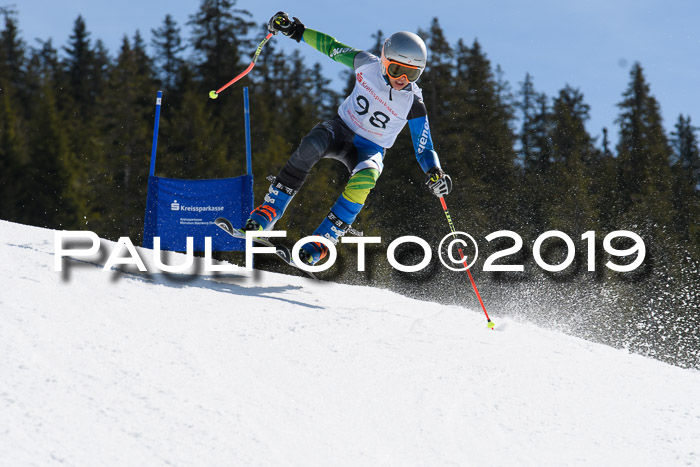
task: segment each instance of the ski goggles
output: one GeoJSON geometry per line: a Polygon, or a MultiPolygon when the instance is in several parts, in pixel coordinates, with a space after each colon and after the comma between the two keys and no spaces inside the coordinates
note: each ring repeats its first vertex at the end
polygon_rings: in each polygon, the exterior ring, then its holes
{"type": "Polygon", "coordinates": [[[397,79],[404,76],[408,81],[413,82],[419,78],[423,71],[421,67],[403,64],[383,57],[383,65],[388,75],[392,78],[397,79]]]}

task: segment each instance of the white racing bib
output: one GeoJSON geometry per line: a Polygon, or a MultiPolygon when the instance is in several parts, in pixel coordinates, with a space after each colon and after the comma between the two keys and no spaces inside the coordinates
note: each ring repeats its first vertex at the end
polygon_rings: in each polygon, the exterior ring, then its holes
{"type": "Polygon", "coordinates": [[[376,56],[370,56],[369,63],[364,64],[355,69],[356,81],[353,91],[345,100],[338,109],[338,113],[341,118],[348,126],[356,134],[384,148],[390,148],[405,125],[416,95],[422,99],[422,94],[418,86],[412,83],[400,91],[392,89],[381,73],[381,62],[376,56]]]}

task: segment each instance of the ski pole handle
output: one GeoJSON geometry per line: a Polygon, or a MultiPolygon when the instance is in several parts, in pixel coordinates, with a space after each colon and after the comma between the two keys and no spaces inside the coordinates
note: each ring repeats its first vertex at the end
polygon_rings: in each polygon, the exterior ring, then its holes
{"type": "Polygon", "coordinates": [[[456,230],[450,214],[447,208],[446,203],[444,199],[444,197],[439,197],[442,207],[447,219],[450,228],[453,235],[453,237],[456,231],[456,230]]]}

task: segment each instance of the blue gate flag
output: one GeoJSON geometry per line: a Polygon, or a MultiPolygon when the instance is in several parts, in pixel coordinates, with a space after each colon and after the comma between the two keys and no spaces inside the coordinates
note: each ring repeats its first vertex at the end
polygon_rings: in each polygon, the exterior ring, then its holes
{"type": "Polygon", "coordinates": [[[212,251],[241,251],[245,249],[244,241],[230,236],[215,225],[213,220],[222,216],[228,218],[235,227],[244,225],[253,203],[253,178],[251,174],[233,178],[193,180],[183,179],[173,179],[154,176],[149,177],[148,192],[143,244],[144,248],[153,248],[153,237],[157,236],[161,238],[161,249],[171,251],[186,251],[186,237],[194,237],[194,251],[204,251],[206,237],[212,237],[212,251]]]}
{"type": "Polygon", "coordinates": [[[205,239],[209,236],[212,240],[212,251],[245,251],[245,241],[232,237],[213,224],[216,217],[226,217],[235,226],[243,226],[253,208],[253,180],[250,144],[250,129],[248,89],[244,86],[244,105],[247,165],[247,175],[233,178],[194,180],[188,179],[174,179],[155,176],[155,168],[159,123],[162,100],[162,91],[157,91],[155,119],[144,225],[143,247],[152,249],[154,245],[153,237],[160,237],[162,250],[179,251],[187,251],[187,237],[194,237],[194,251],[205,251],[205,239]]]}

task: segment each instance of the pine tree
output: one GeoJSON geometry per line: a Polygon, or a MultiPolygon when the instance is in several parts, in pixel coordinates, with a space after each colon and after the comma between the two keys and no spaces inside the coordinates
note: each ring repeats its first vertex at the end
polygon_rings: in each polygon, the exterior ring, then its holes
{"type": "MultiPolygon", "coordinates": [[[[621,111],[617,121],[620,125],[620,135],[617,147],[617,184],[614,221],[616,230],[630,230],[641,236],[646,246],[647,259],[642,267],[636,270],[635,274],[649,273],[644,279],[644,290],[649,292],[640,295],[638,282],[629,288],[620,283],[618,291],[623,313],[622,318],[637,322],[649,321],[650,316],[655,310],[650,308],[648,300],[658,289],[679,275],[681,265],[675,243],[673,224],[672,183],[670,164],[671,150],[662,126],[658,103],[651,94],[640,63],[635,63],[631,69],[629,86],[623,95],[623,99],[618,105],[621,111]]],[[[674,314],[677,310],[668,310],[674,314]]]]}
{"type": "Polygon", "coordinates": [[[33,94],[35,98],[30,101],[32,121],[29,143],[29,150],[30,161],[25,171],[26,180],[23,184],[23,201],[24,213],[22,221],[32,225],[58,229],[74,229],[79,227],[86,214],[86,189],[79,183],[80,169],[74,155],[70,150],[67,134],[62,128],[62,120],[56,99],[56,91],[57,62],[54,50],[49,43],[45,43],[41,50],[33,55],[28,76],[28,82],[35,90],[33,94]]]}
{"type": "Polygon", "coordinates": [[[535,150],[533,141],[535,122],[535,117],[537,110],[535,103],[537,95],[535,90],[532,76],[527,72],[525,79],[522,83],[518,94],[521,100],[518,102],[517,107],[522,113],[521,121],[522,121],[519,137],[520,147],[520,157],[523,165],[531,165],[536,159],[533,154],[535,150]]]}
{"type": "Polygon", "coordinates": [[[617,188],[616,184],[617,178],[617,160],[610,149],[610,145],[608,137],[608,129],[603,127],[602,131],[603,135],[602,149],[597,152],[598,157],[593,163],[590,170],[593,183],[592,188],[596,206],[600,228],[605,231],[617,230],[616,220],[617,188]]]}
{"type": "Polygon", "coordinates": [[[546,183],[545,176],[550,160],[551,151],[549,141],[551,113],[547,105],[547,97],[537,92],[534,85],[533,77],[528,73],[521,85],[519,93],[520,100],[517,105],[521,112],[522,123],[519,138],[520,143],[519,156],[522,167],[521,177],[522,183],[519,199],[519,221],[524,225],[523,230],[531,235],[536,235],[544,229],[548,195],[545,191],[546,183]]]}
{"type": "Polygon", "coordinates": [[[28,156],[25,138],[22,131],[23,126],[20,109],[7,79],[3,78],[0,82],[0,177],[0,218],[12,221],[20,221],[23,217],[23,195],[25,187],[22,183],[25,179],[24,172],[28,162],[28,156]]]}
{"type": "Polygon", "coordinates": [[[147,181],[150,151],[150,132],[152,124],[154,77],[139,33],[137,31],[132,43],[126,36],[123,39],[119,54],[109,76],[109,87],[99,101],[102,111],[100,118],[100,133],[103,137],[105,161],[107,170],[99,184],[99,197],[104,210],[112,213],[111,219],[105,219],[103,226],[111,235],[128,235],[133,239],[140,238],[145,207],[147,181]]]}
{"type": "Polygon", "coordinates": [[[179,26],[169,13],[165,18],[162,25],[159,29],[152,29],[152,45],[155,51],[154,60],[159,77],[165,90],[166,95],[175,88],[178,74],[185,60],[180,55],[186,48],[182,43],[179,26]]]}
{"type": "MultiPolygon", "coordinates": [[[[62,83],[63,76],[60,62],[58,58],[58,52],[54,46],[52,40],[49,39],[45,41],[39,41],[40,47],[32,51],[31,57],[28,67],[29,67],[28,74],[34,79],[28,79],[28,85],[31,93],[38,91],[42,81],[51,81],[58,91],[58,89],[62,83]]],[[[30,113],[30,119],[34,115],[30,113]]]]}
{"type": "Polygon", "coordinates": [[[74,22],[73,29],[67,45],[63,46],[64,58],[60,61],[62,72],[57,78],[55,84],[57,91],[56,98],[59,115],[63,122],[63,130],[68,139],[68,151],[75,156],[75,174],[78,178],[77,185],[83,188],[87,221],[98,233],[107,235],[107,230],[103,231],[101,219],[109,217],[108,208],[101,204],[97,193],[106,186],[102,177],[106,169],[102,134],[98,125],[103,109],[99,108],[98,99],[104,92],[107,85],[110,60],[109,55],[101,40],[96,40],[94,48],[91,43],[90,33],[82,16],[78,16],[74,22]]]}
{"type": "Polygon", "coordinates": [[[443,30],[440,25],[437,16],[432,21],[430,27],[427,31],[419,30],[418,35],[424,39],[428,49],[428,63],[420,79],[421,86],[425,99],[432,131],[434,135],[442,134],[441,127],[447,124],[446,118],[451,114],[448,104],[450,100],[446,98],[452,90],[454,81],[454,66],[453,62],[454,52],[446,38],[443,30]]]}
{"type": "Polygon", "coordinates": [[[540,93],[535,96],[535,103],[536,111],[533,122],[531,139],[534,150],[530,159],[525,161],[526,168],[530,168],[537,173],[544,173],[549,167],[553,160],[551,135],[552,133],[552,110],[549,103],[549,97],[544,93],[540,93]]]}
{"type": "MultiPolygon", "coordinates": [[[[249,58],[253,51],[253,44],[248,36],[250,29],[257,25],[249,20],[251,14],[246,10],[235,8],[236,0],[202,0],[198,12],[191,16],[188,24],[192,26],[191,40],[196,60],[196,73],[201,82],[197,87],[203,95],[227,82],[246,67],[241,57],[249,58]]],[[[227,89],[225,99],[220,98],[206,107],[211,114],[210,119],[224,121],[226,125],[223,131],[217,134],[226,144],[227,152],[230,156],[228,162],[244,168],[244,164],[236,155],[243,151],[245,138],[241,94],[246,81],[240,81],[227,89]]]]}
{"type": "Polygon", "coordinates": [[[101,96],[105,91],[108,84],[109,74],[111,70],[112,61],[109,52],[101,39],[96,39],[94,48],[92,50],[92,65],[91,80],[92,88],[91,92],[95,95],[95,104],[99,96],[101,96]]]}
{"type": "MultiPolygon", "coordinates": [[[[678,213],[674,211],[671,160],[672,150],[663,128],[658,103],[651,93],[640,64],[635,62],[630,74],[631,80],[618,107],[622,110],[617,121],[620,125],[620,140],[617,146],[618,157],[617,228],[625,228],[639,234],[645,242],[647,255],[644,265],[635,272],[644,282],[636,281],[627,287],[621,286],[621,302],[624,311],[632,322],[647,324],[647,334],[635,337],[654,350],[668,346],[666,336],[662,330],[669,323],[693,323],[693,314],[687,306],[666,304],[669,290],[697,289],[697,274],[688,273],[694,266],[688,263],[688,252],[678,241],[676,220],[678,213]],[[655,313],[660,313],[664,321],[658,323],[655,313]]],[[[673,340],[678,337],[674,328],[673,340]]],[[[678,332],[685,334],[683,326],[678,332]]],[[[629,273],[625,278],[630,279],[629,273]]]]}
{"type": "Polygon", "coordinates": [[[0,33],[0,73],[7,81],[7,85],[12,87],[19,98],[23,99],[29,97],[25,86],[26,80],[26,46],[23,40],[19,36],[19,30],[16,9],[5,7],[0,7],[0,12],[4,17],[4,27],[0,33]]]}
{"type": "Polygon", "coordinates": [[[640,63],[636,63],[631,70],[631,81],[618,106],[622,111],[617,120],[620,125],[620,138],[617,148],[619,165],[618,184],[619,207],[618,212],[628,225],[639,225],[647,233],[655,232],[660,233],[670,226],[673,214],[671,199],[670,147],[662,125],[658,102],[651,94],[640,63]]]}
{"type": "Polygon", "coordinates": [[[493,72],[490,62],[484,53],[479,42],[475,40],[471,47],[460,45],[457,55],[457,72],[460,77],[450,103],[456,126],[451,133],[460,135],[461,139],[453,155],[458,161],[455,180],[465,188],[459,190],[455,189],[455,196],[459,205],[467,208],[476,228],[488,232],[513,225],[515,209],[518,201],[515,164],[516,156],[514,149],[515,136],[509,124],[514,118],[513,110],[508,102],[501,101],[499,94],[499,84],[493,72]]]}
{"type": "Polygon", "coordinates": [[[68,82],[67,81],[69,95],[72,99],[71,104],[75,115],[84,120],[91,118],[92,112],[97,94],[97,90],[94,86],[94,77],[95,54],[90,43],[90,33],[82,16],[78,16],[74,23],[73,31],[69,39],[69,44],[64,49],[66,56],[64,61],[68,82]]]}
{"type": "Polygon", "coordinates": [[[24,214],[24,200],[26,176],[26,167],[29,161],[26,140],[26,115],[23,97],[25,70],[23,42],[18,36],[18,28],[16,20],[16,12],[12,9],[2,8],[0,12],[5,17],[4,27],[0,33],[0,218],[13,221],[21,221],[24,214]]]}
{"type": "Polygon", "coordinates": [[[589,118],[589,106],[585,103],[579,90],[566,86],[554,101],[552,117],[552,150],[553,162],[547,176],[547,185],[553,188],[547,204],[548,227],[568,232],[572,235],[578,236],[589,230],[596,230],[597,223],[592,192],[592,175],[589,170],[596,156],[592,138],[585,129],[585,123],[589,118]]]}
{"type": "MultiPolygon", "coordinates": [[[[158,162],[155,170],[159,176],[189,179],[220,178],[241,175],[227,165],[227,151],[223,140],[219,136],[224,130],[219,121],[212,121],[207,106],[207,101],[192,87],[186,87],[181,99],[170,106],[167,119],[161,118],[161,122],[158,162]]],[[[241,157],[243,153],[243,147],[236,156],[241,157]]]]}
{"type": "MultiPolygon", "coordinates": [[[[280,169],[295,148],[294,141],[288,141],[279,131],[279,120],[285,117],[281,111],[281,104],[285,100],[278,84],[283,81],[288,72],[287,65],[288,60],[286,55],[275,47],[275,41],[270,41],[259,58],[255,68],[251,72],[255,85],[250,87],[251,113],[251,135],[254,142],[255,164],[256,168],[263,168],[271,173],[280,169]]],[[[265,183],[256,184],[256,189],[265,183]]],[[[257,191],[255,199],[259,199],[257,191]]],[[[265,193],[268,186],[264,186],[265,193]]],[[[241,97],[236,97],[239,102],[241,97]]]]}
{"type": "Polygon", "coordinates": [[[317,61],[310,70],[309,74],[313,85],[311,95],[312,102],[311,103],[318,113],[318,118],[325,120],[331,118],[337,113],[337,109],[340,103],[340,96],[329,87],[331,80],[324,75],[322,66],[317,61]]]}
{"type": "Polygon", "coordinates": [[[675,130],[672,134],[672,142],[674,153],[674,163],[672,167],[674,181],[673,188],[673,201],[676,214],[674,218],[675,227],[679,237],[688,242],[696,254],[700,252],[700,225],[698,221],[700,217],[700,150],[696,133],[699,128],[692,125],[690,116],[685,117],[680,115],[675,126],[675,130]]]}
{"type": "Polygon", "coordinates": [[[208,82],[223,84],[229,80],[240,67],[242,54],[241,49],[248,49],[252,43],[246,38],[248,30],[256,24],[247,20],[251,15],[248,11],[234,8],[237,0],[201,0],[198,11],[190,17],[188,24],[192,26],[192,44],[197,58],[198,74],[208,82]]]}

